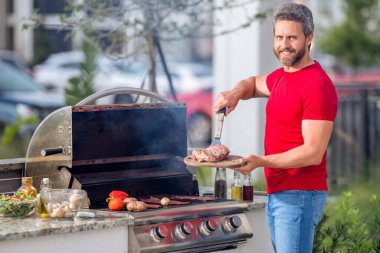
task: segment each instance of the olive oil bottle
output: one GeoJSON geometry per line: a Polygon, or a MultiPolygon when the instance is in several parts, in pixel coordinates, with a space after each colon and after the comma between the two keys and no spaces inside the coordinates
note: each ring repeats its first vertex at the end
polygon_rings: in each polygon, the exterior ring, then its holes
{"type": "Polygon", "coordinates": [[[242,200],[243,187],[240,178],[240,173],[235,171],[234,174],[234,178],[231,187],[231,200],[242,200]]]}
{"type": "MultiPolygon", "coordinates": [[[[39,194],[38,203],[39,201],[39,207],[38,212],[39,210],[39,216],[43,218],[49,217],[49,215],[45,208],[41,195],[41,194],[39,194]]],[[[51,182],[49,178],[44,178],[41,180],[40,187],[40,193],[42,192],[43,191],[48,190],[52,188],[52,186],[51,182]]]]}

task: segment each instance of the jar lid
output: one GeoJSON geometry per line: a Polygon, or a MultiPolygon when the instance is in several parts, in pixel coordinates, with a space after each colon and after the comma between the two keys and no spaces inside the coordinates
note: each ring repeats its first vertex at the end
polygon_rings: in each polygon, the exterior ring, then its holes
{"type": "Polygon", "coordinates": [[[22,182],[32,182],[33,180],[33,178],[31,177],[22,177],[22,182]]]}

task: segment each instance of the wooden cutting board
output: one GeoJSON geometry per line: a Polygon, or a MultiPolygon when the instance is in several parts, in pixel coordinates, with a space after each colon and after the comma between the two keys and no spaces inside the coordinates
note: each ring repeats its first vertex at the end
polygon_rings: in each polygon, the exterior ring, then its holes
{"type": "Polygon", "coordinates": [[[246,165],[246,163],[242,163],[240,162],[241,156],[232,155],[226,156],[228,157],[224,160],[220,162],[200,162],[195,159],[194,159],[192,155],[188,156],[184,158],[184,163],[190,166],[197,167],[207,167],[226,168],[233,168],[240,167],[246,165]]]}

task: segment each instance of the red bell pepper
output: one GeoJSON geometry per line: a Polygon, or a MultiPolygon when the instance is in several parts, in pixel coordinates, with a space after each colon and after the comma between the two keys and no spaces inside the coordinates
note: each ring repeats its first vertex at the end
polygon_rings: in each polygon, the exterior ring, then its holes
{"type": "Polygon", "coordinates": [[[123,200],[126,198],[130,197],[129,196],[126,192],[117,190],[114,190],[110,192],[109,197],[110,199],[119,198],[123,200]]]}

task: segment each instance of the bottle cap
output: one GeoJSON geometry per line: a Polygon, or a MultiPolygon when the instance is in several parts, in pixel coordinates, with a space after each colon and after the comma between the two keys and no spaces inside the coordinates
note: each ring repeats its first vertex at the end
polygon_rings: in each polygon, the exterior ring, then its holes
{"type": "Polygon", "coordinates": [[[43,178],[42,181],[43,184],[49,184],[50,183],[50,179],[48,178],[43,178]]]}
{"type": "Polygon", "coordinates": [[[32,183],[32,177],[22,177],[22,182],[28,183],[32,183]]]}

